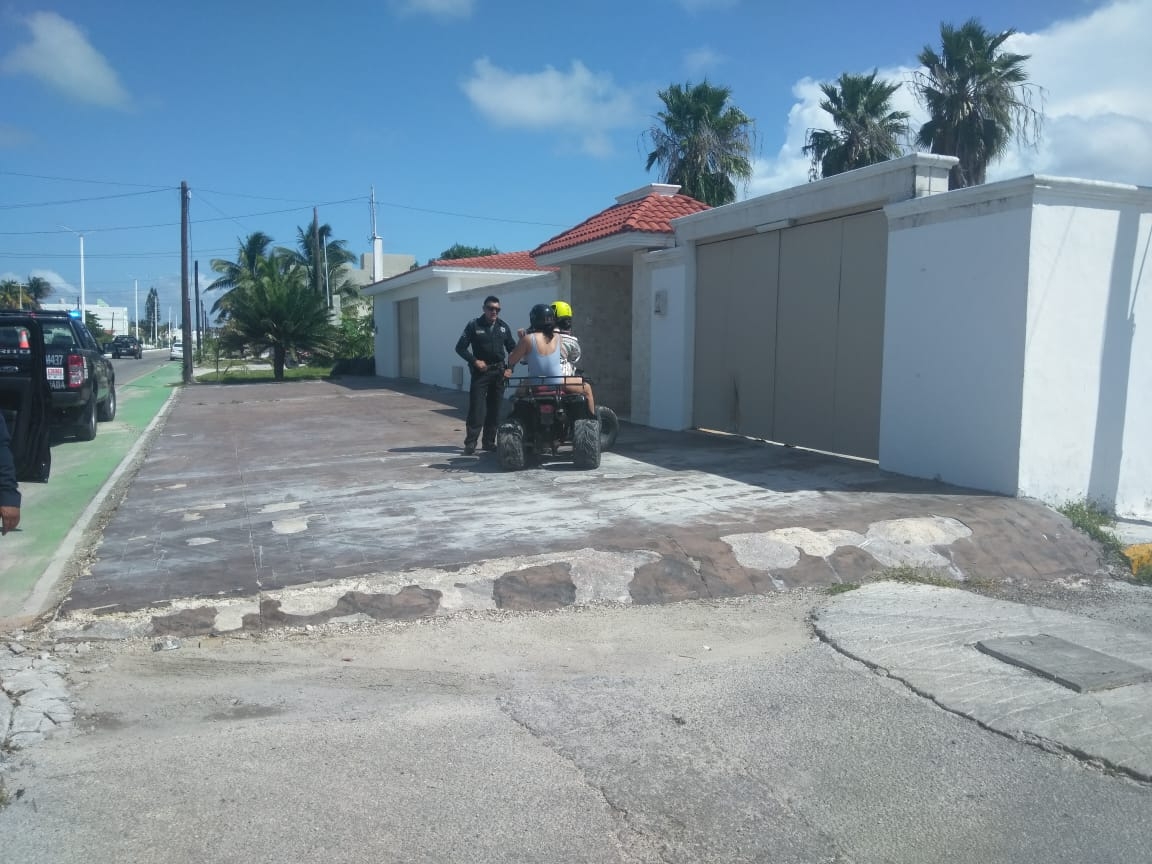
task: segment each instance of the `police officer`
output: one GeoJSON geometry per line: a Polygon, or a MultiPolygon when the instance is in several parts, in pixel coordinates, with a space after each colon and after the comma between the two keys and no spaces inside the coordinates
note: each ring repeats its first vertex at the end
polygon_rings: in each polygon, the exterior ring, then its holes
{"type": "Polygon", "coordinates": [[[471,374],[470,393],[464,455],[475,453],[477,441],[483,431],[482,447],[486,450],[494,450],[502,395],[505,382],[505,361],[507,354],[515,348],[516,340],[511,329],[499,316],[501,306],[498,298],[490,295],[484,300],[482,316],[469,321],[455,347],[456,353],[468,364],[471,374]]]}

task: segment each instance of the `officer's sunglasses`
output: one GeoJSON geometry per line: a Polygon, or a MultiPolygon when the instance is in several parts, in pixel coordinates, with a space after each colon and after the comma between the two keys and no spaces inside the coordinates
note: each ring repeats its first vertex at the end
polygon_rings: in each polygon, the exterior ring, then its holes
{"type": "Polygon", "coordinates": [[[500,312],[501,306],[489,305],[484,306],[485,311],[491,311],[500,312]]]}

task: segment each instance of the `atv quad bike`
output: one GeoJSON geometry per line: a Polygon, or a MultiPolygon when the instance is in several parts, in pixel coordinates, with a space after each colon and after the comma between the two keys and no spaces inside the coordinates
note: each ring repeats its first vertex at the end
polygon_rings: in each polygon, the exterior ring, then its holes
{"type": "Polygon", "coordinates": [[[546,458],[571,458],[576,468],[593,469],[599,467],[602,451],[613,445],[619,424],[612,410],[601,405],[593,416],[583,395],[566,392],[561,385],[520,384],[516,391],[511,414],[498,428],[497,453],[503,470],[517,470],[546,458]]]}

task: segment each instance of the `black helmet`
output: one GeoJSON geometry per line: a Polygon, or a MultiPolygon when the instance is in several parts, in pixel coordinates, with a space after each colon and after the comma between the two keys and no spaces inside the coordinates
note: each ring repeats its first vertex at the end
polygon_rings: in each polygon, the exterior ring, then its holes
{"type": "Polygon", "coordinates": [[[533,330],[543,330],[547,332],[555,329],[556,323],[556,315],[555,310],[552,305],[546,304],[537,304],[532,307],[530,311],[530,325],[533,330]]]}

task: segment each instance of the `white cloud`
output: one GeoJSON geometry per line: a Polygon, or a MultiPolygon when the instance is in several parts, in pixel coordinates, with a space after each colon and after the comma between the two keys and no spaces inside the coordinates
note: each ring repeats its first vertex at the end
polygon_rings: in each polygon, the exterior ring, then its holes
{"type": "MultiPolygon", "coordinates": [[[[809,129],[833,129],[832,118],[818,105],[824,97],[818,81],[806,77],[793,85],[793,96],[797,100],[790,109],[784,142],[774,157],[754,160],[754,175],[746,192],[750,197],[807,183],[811,159],[801,152],[809,129]]],[[[911,125],[914,130],[924,121],[924,114],[908,84],[904,83],[893,96],[891,102],[893,110],[906,111],[912,115],[911,125]]],[[[905,66],[878,70],[878,79],[894,82],[908,82],[913,70],[905,66]]]]}
{"type": "Polygon", "coordinates": [[[607,134],[610,130],[635,126],[638,114],[632,94],[616,85],[610,75],[593,73],[579,61],[574,61],[567,73],[549,66],[538,72],[517,74],[497,67],[486,57],[474,62],[472,76],[462,83],[462,88],[475,108],[491,122],[499,126],[537,130],[556,130],[576,135],[580,141],[580,149],[589,155],[604,156],[612,151],[607,134]]]}
{"type": "Polygon", "coordinates": [[[997,179],[1022,173],[1042,173],[1152,185],[1152,94],[1147,85],[1152,76],[1152,53],[1147,42],[1152,30],[1152,0],[1122,0],[1100,8],[1081,18],[1059,22],[1037,34],[1019,34],[1007,44],[1011,50],[1031,55],[1027,66],[1031,80],[1045,88],[1044,110],[1046,119],[1040,146],[1034,151],[1026,149],[1013,152],[1010,158],[990,169],[989,175],[997,179]]]}
{"type": "Polygon", "coordinates": [[[77,25],[53,12],[35,12],[23,19],[31,32],[32,41],[16,48],[5,57],[0,68],[8,74],[28,74],[78,101],[105,107],[128,108],[130,100],[117,75],[104,56],[92,46],[77,25]]]}
{"type": "Polygon", "coordinates": [[[473,12],[474,0],[394,0],[393,7],[397,12],[403,15],[414,15],[425,14],[441,18],[469,18],[473,12]]]}
{"type": "Polygon", "coordinates": [[[720,65],[726,58],[708,46],[703,46],[687,53],[684,59],[684,65],[689,75],[699,76],[704,74],[720,65]]]}
{"type": "Polygon", "coordinates": [[[51,270],[35,269],[30,271],[29,276],[43,278],[53,287],[53,294],[48,297],[48,302],[66,302],[61,295],[78,294],[78,289],[56,272],[51,270]]]}
{"type": "MultiPolygon", "coordinates": [[[[989,180],[1040,173],[1152,185],[1152,91],[1146,85],[1152,74],[1152,55],[1147,46],[1147,34],[1152,32],[1152,0],[1120,0],[1079,18],[1065,20],[1035,34],[1019,34],[1006,45],[1012,51],[1032,55],[1026,66],[1031,80],[1044,88],[1045,121],[1042,139],[1036,150],[1015,145],[1005,158],[989,167],[989,180]]],[[[794,101],[784,132],[784,141],[775,156],[757,160],[747,194],[756,195],[803,183],[807,180],[808,160],[800,153],[808,128],[832,128],[830,118],[817,106],[822,96],[817,82],[805,77],[793,86],[794,101]]],[[[880,77],[906,82],[893,98],[894,108],[911,112],[913,131],[926,119],[908,84],[915,70],[905,67],[880,69],[880,77]]]]}

